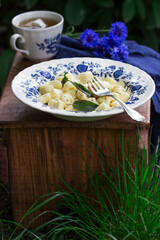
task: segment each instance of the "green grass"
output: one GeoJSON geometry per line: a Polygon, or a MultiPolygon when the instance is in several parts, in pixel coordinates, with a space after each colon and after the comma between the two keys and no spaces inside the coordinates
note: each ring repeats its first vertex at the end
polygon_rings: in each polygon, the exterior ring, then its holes
{"type": "MultiPolygon", "coordinates": [[[[159,155],[157,151],[149,157],[147,165],[147,154],[145,149],[143,149],[143,153],[141,157],[136,149],[134,152],[134,166],[130,166],[130,159],[131,155],[128,150],[127,157],[124,153],[123,140],[122,142],[122,161],[118,160],[118,155],[113,157],[111,160],[105,155],[101,151],[95,144],[99,152],[99,160],[101,163],[102,173],[99,175],[97,171],[91,172],[90,168],[87,168],[90,182],[90,194],[82,194],[70,186],[60,177],[63,182],[68,186],[68,192],[57,188],[57,192],[48,195],[44,197],[44,201],[39,204],[39,200],[29,209],[24,218],[35,210],[44,206],[47,202],[60,199],[61,204],[58,212],[53,212],[53,218],[32,230],[32,231],[22,227],[20,231],[21,221],[16,228],[16,223],[11,223],[11,221],[1,220],[1,225],[8,221],[8,224],[15,224],[15,228],[14,230],[8,239],[12,239],[16,240],[21,239],[53,239],[58,240],[73,239],[102,240],[156,240],[160,239],[160,173],[159,175],[160,167],[158,160],[159,155]],[[115,161],[117,167],[115,171],[110,164],[110,170],[106,171],[104,166],[106,161],[115,161]]],[[[43,214],[47,214],[47,210],[43,214]]]]}

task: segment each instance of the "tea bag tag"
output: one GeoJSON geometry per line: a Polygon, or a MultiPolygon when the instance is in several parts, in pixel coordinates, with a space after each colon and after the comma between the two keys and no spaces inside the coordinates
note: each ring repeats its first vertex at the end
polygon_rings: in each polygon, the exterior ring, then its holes
{"type": "Polygon", "coordinates": [[[37,19],[33,21],[26,24],[26,27],[37,28],[45,28],[47,26],[43,21],[42,19],[37,19]]]}

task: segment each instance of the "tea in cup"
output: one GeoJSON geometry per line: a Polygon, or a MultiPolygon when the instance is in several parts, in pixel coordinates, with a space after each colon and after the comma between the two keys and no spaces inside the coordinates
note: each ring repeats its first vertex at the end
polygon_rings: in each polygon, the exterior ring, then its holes
{"type": "Polygon", "coordinates": [[[14,33],[10,39],[10,44],[13,49],[21,53],[27,58],[34,61],[41,61],[50,59],[57,54],[60,42],[63,29],[63,25],[64,21],[63,16],[58,13],[50,11],[45,11],[32,11],[23,13],[16,16],[12,19],[12,24],[14,33]]]}

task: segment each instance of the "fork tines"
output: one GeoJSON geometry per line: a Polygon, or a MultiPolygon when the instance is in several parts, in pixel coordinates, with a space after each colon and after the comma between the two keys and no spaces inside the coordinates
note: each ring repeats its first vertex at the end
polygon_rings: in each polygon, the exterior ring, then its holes
{"type": "Polygon", "coordinates": [[[99,89],[103,89],[101,88],[105,89],[105,87],[99,79],[95,77],[93,77],[93,79],[91,83],[91,85],[89,82],[89,86],[92,91],[93,87],[96,91],[99,89]]]}

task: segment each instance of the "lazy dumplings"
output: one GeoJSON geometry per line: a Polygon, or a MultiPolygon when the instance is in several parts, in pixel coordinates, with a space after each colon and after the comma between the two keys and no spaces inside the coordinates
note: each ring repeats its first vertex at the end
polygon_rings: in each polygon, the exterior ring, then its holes
{"type": "MultiPolygon", "coordinates": [[[[78,75],[74,75],[70,73],[66,73],[65,76],[69,81],[66,81],[63,85],[62,83],[63,77],[64,79],[64,74],[58,77],[54,80],[40,86],[40,93],[39,98],[38,98],[41,103],[48,104],[48,106],[60,109],[72,111],[76,111],[73,106],[74,102],[80,100],[85,100],[90,101],[98,105],[95,109],[96,110],[103,110],[108,109],[119,106],[119,104],[114,98],[109,96],[99,97],[89,97],[84,93],[75,87],[73,83],[71,82],[75,82],[82,85],[87,89],[90,91],[88,84],[93,80],[93,76],[92,72],[85,72],[78,75]]],[[[130,96],[128,92],[115,80],[112,78],[108,77],[101,80],[103,84],[103,85],[111,91],[111,93],[120,99],[124,102],[127,102],[130,96]]]]}

